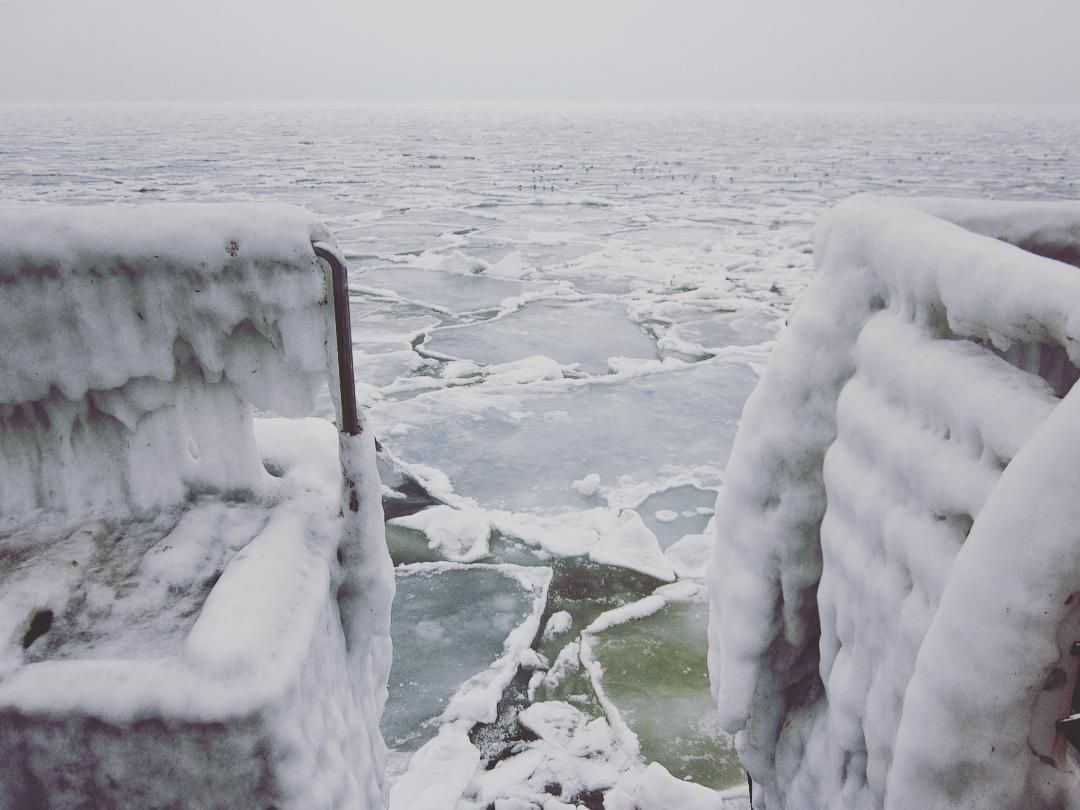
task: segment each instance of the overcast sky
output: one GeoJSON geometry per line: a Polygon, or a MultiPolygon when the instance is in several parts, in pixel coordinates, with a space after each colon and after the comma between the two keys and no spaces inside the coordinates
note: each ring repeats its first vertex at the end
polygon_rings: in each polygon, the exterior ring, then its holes
{"type": "Polygon", "coordinates": [[[530,99],[1060,102],[1080,103],[1080,0],[577,0],[0,0],[0,100],[267,100],[530,99]]]}

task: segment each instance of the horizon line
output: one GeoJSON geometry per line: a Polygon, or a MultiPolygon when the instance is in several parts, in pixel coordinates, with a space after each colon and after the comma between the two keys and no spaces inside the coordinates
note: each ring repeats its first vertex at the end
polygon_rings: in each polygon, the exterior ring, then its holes
{"type": "Polygon", "coordinates": [[[567,105],[584,106],[588,105],[727,106],[894,106],[1027,107],[1080,107],[1080,100],[926,99],[782,99],[773,98],[719,99],[697,98],[669,99],[647,98],[514,98],[506,97],[472,98],[409,97],[391,98],[327,98],[313,99],[291,98],[103,98],[81,99],[59,97],[34,99],[0,98],[0,105],[107,105],[111,104],[184,105],[200,104],[215,105],[250,105],[267,104],[290,105],[339,105],[343,106],[414,105],[444,106],[455,105],[567,105]]]}

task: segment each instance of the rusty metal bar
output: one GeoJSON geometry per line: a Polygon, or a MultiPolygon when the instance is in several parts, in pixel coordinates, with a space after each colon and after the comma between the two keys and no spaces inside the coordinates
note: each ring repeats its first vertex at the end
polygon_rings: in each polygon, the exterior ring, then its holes
{"type": "Polygon", "coordinates": [[[349,435],[359,435],[361,430],[356,401],[348,290],[347,268],[343,260],[335,249],[323,242],[312,242],[312,247],[316,255],[328,263],[331,269],[332,287],[332,299],[334,311],[341,405],[341,421],[340,430],[349,435]]]}

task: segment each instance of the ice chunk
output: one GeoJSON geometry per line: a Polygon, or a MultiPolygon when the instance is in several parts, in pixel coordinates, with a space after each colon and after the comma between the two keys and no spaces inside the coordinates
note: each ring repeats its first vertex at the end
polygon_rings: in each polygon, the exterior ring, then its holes
{"type": "Polygon", "coordinates": [[[675,579],[674,571],[662,554],[655,535],[646,527],[637,513],[627,509],[619,516],[617,525],[614,530],[603,534],[595,545],[589,551],[590,558],[599,563],[626,567],[664,581],[671,581],[675,579]]]}
{"type": "Polygon", "coordinates": [[[633,771],[626,774],[613,789],[605,795],[604,810],[669,810],[674,807],[683,810],[751,810],[748,793],[745,787],[717,791],[673,777],[660,763],[654,762],[642,771],[633,771]]]}
{"type": "Polygon", "coordinates": [[[705,533],[685,535],[679,540],[665,550],[664,555],[676,575],[680,578],[688,578],[701,579],[708,576],[708,566],[711,559],[715,531],[706,531],[705,533]]]}
{"type": "Polygon", "coordinates": [[[417,530],[401,527],[392,522],[388,522],[385,527],[387,543],[392,560],[396,566],[421,562],[437,562],[446,560],[444,556],[438,549],[432,547],[426,535],[417,530]]]}
{"type": "Polygon", "coordinates": [[[566,610],[554,612],[548,619],[543,632],[545,639],[549,639],[567,633],[571,629],[573,622],[572,615],[566,610]]]}
{"type": "Polygon", "coordinates": [[[411,757],[409,769],[397,779],[390,790],[389,810],[454,810],[458,805],[458,801],[472,781],[480,763],[480,752],[468,741],[468,723],[457,722],[443,727],[437,735],[411,757]]]}
{"type": "Polygon", "coordinates": [[[429,547],[437,550],[449,560],[459,562],[473,562],[489,555],[488,541],[491,533],[490,523],[478,510],[462,511],[445,505],[430,508],[414,514],[393,519],[391,524],[423,532],[429,539],[429,547]]]}
{"type": "Polygon", "coordinates": [[[497,385],[517,385],[549,380],[560,380],[564,375],[564,368],[557,361],[542,355],[533,355],[517,361],[490,366],[485,369],[487,382],[497,385]]]}
{"type": "Polygon", "coordinates": [[[577,493],[583,497],[588,498],[595,496],[599,490],[601,477],[595,473],[589,473],[584,478],[573,481],[571,486],[577,493]]]}

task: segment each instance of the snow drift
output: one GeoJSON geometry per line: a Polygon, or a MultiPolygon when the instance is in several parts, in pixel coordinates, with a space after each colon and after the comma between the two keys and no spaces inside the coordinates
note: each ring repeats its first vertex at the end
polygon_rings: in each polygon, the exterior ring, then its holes
{"type": "Polygon", "coordinates": [[[269,417],[307,414],[323,384],[341,415],[328,269],[313,253],[312,241],[330,241],[325,229],[299,208],[260,205],[81,208],[0,205],[0,556],[0,807],[172,806],[385,807],[385,749],[378,729],[390,659],[389,614],[394,582],[384,537],[372,435],[338,435],[330,422],[269,417]]]}
{"type": "Polygon", "coordinates": [[[1080,205],[924,201],[912,203],[860,197],[838,206],[818,227],[815,248],[818,276],[799,304],[760,384],[747,403],[717,510],[718,534],[711,571],[710,672],[725,726],[737,734],[740,757],[755,781],[755,808],[833,808],[1080,807],[1080,764],[1054,723],[1070,713],[1077,663],[1068,650],[1079,637],[1080,571],[1075,548],[1080,515],[1080,394],[1073,390],[1080,363],[1080,270],[1067,264],[1080,258],[1080,205]]]}

